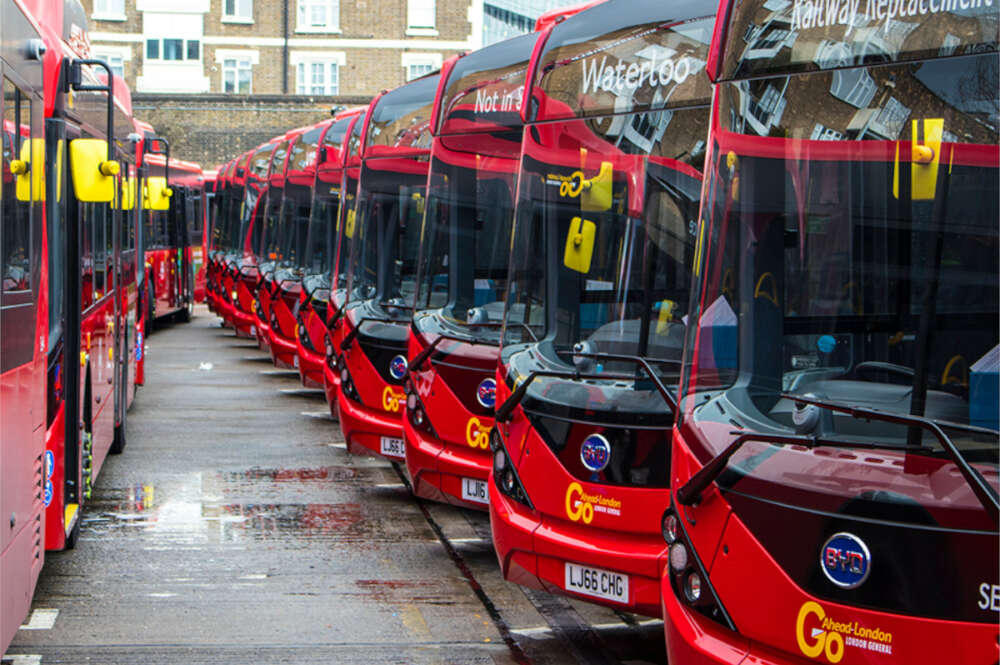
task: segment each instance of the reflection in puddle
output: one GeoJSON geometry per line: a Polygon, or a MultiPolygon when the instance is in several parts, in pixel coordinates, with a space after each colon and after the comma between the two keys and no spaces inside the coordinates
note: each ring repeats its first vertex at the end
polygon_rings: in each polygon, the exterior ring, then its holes
{"type": "Polygon", "coordinates": [[[137,484],[126,489],[101,491],[92,503],[83,524],[97,535],[109,535],[123,529],[131,533],[140,530],[156,541],[176,544],[232,543],[274,540],[324,540],[348,541],[370,539],[371,535],[361,528],[364,520],[360,503],[329,503],[321,501],[301,501],[303,492],[314,496],[318,485],[356,479],[358,471],[350,467],[326,466],[310,468],[285,469],[251,468],[245,470],[187,474],[157,488],[150,484],[137,484]],[[254,497],[248,501],[231,501],[239,495],[254,497]],[[285,486],[298,483],[302,490],[285,486]]]}

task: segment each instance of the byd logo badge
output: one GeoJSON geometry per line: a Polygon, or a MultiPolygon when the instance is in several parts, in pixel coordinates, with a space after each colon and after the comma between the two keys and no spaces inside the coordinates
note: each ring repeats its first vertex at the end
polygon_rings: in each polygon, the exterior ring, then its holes
{"type": "Polygon", "coordinates": [[[406,357],[402,355],[397,355],[390,361],[389,372],[392,377],[397,380],[402,380],[406,374],[407,367],[408,363],[406,357]]]}
{"type": "Polygon", "coordinates": [[[478,385],[477,390],[476,398],[479,404],[485,408],[490,409],[495,408],[496,398],[496,390],[497,386],[494,378],[486,378],[478,385]]]}
{"type": "Polygon", "coordinates": [[[841,588],[850,589],[856,588],[863,584],[869,575],[871,564],[870,552],[864,542],[850,533],[840,532],[830,537],[822,547],[820,561],[823,572],[832,583],[841,588]]]}
{"type": "Polygon", "coordinates": [[[603,435],[597,434],[592,434],[585,439],[581,446],[580,457],[583,464],[587,469],[594,473],[598,473],[604,470],[610,461],[611,447],[609,442],[603,435]]]}

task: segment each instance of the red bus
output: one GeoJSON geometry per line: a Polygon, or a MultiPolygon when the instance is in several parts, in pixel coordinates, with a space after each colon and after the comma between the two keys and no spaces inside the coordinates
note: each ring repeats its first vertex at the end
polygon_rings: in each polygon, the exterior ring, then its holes
{"type": "Polygon", "coordinates": [[[292,130],[286,134],[287,146],[284,159],[275,159],[272,164],[267,196],[265,240],[268,260],[262,264],[263,279],[258,291],[259,308],[266,320],[267,339],[273,361],[276,367],[297,369],[298,360],[295,336],[297,332],[296,310],[301,293],[302,261],[305,251],[311,202],[311,182],[315,175],[315,161],[322,133],[331,120],[325,120],[316,126],[292,130]]]}
{"type": "Polygon", "coordinates": [[[284,137],[277,137],[253,150],[242,176],[242,198],[238,211],[237,245],[235,255],[230,263],[229,280],[232,285],[230,294],[232,326],[237,337],[256,339],[260,348],[266,348],[267,333],[260,330],[260,324],[267,325],[267,320],[259,310],[257,292],[261,277],[260,269],[263,233],[265,225],[265,211],[268,179],[273,155],[284,137]]]}
{"type": "MultiPolygon", "coordinates": [[[[44,143],[44,117],[43,58],[46,50],[38,26],[18,2],[3,0],[0,7],[4,20],[2,43],[3,96],[0,105],[3,121],[2,205],[0,209],[0,393],[0,486],[0,513],[5,517],[0,546],[0,607],[0,652],[5,651],[29,609],[44,556],[44,494],[47,468],[44,436],[47,345],[56,334],[50,334],[49,299],[48,240],[43,207],[45,182],[43,165],[44,153],[36,148],[44,143]]],[[[61,283],[52,290],[61,295],[61,283]]]]}
{"type": "Polygon", "coordinates": [[[294,316],[297,365],[304,386],[324,388],[324,365],[329,333],[327,325],[332,280],[338,272],[335,263],[339,235],[338,215],[343,194],[345,158],[352,128],[363,109],[357,108],[338,112],[332,120],[324,123],[317,148],[317,153],[311,175],[303,178],[302,185],[308,184],[309,190],[301,192],[309,215],[305,254],[301,261],[302,274],[300,300],[291,312],[294,316]]]}
{"type": "Polygon", "coordinates": [[[495,403],[496,373],[510,250],[510,239],[522,138],[521,104],[530,60],[540,36],[534,32],[481,49],[456,60],[445,81],[435,125],[417,281],[417,295],[408,344],[409,377],[403,387],[407,397],[403,420],[407,465],[414,492],[419,496],[484,510],[488,501],[487,482],[492,460],[488,444],[495,403]]]}
{"type": "MultiPolygon", "coordinates": [[[[346,264],[350,241],[345,231],[355,229],[356,217],[355,205],[361,169],[362,136],[370,106],[363,109],[350,127],[346,143],[341,152],[343,160],[341,164],[321,165],[318,171],[318,183],[330,183],[331,189],[339,184],[341,194],[336,212],[336,229],[335,262],[331,277],[331,288],[326,318],[327,336],[324,344],[326,357],[323,369],[323,386],[331,417],[338,418],[338,397],[340,381],[340,340],[342,335],[339,323],[348,300],[346,286],[347,275],[346,264]]],[[[323,196],[314,197],[314,206],[326,206],[323,196]]],[[[318,195],[324,191],[318,184],[318,195]]],[[[328,214],[333,211],[327,207],[328,214]]]]}
{"type": "Polygon", "coordinates": [[[237,157],[219,166],[217,176],[213,189],[213,195],[209,209],[208,229],[205,242],[205,297],[208,308],[211,312],[221,316],[220,301],[221,274],[224,267],[223,263],[224,253],[222,246],[223,231],[227,223],[226,219],[227,197],[231,174],[234,169],[237,157]]]}
{"type": "MultiPolygon", "coordinates": [[[[152,190],[152,201],[149,195],[144,196],[143,228],[143,243],[145,259],[147,322],[154,323],[157,319],[169,316],[180,321],[189,321],[194,308],[194,249],[200,244],[204,221],[204,177],[200,165],[155,154],[145,153],[142,164],[146,194],[152,190]],[[169,187],[169,196],[156,196],[156,188],[169,187]]],[[[146,140],[164,144],[164,140],[157,137],[146,140]]]]}
{"type": "Polygon", "coordinates": [[[340,327],[338,367],[341,379],[338,394],[339,420],[349,451],[404,459],[401,414],[404,404],[403,383],[407,368],[406,343],[414,296],[417,257],[431,146],[430,125],[441,75],[435,72],[376,97],[370,107],[364,132],[362,162],[354,219],[347,217],[344,234],[348,242],[346,265],[346,302],[338,323],[340,327]]]}
{"type": "Polygon", "coordinates": [[[224,187],[217,200],[218,211],[217,232],[213,241],[214,287],[216,312],[222,319],[222,326],[235,329],[236,280],[239,274],[239,265],[243,258],[247,244],[245,236],[241,232],[248,167],[253,151],[248,151],[233,160],[225,180],[224,187]]]}
{"type": "Polygon", "coordinates": [[[137,145],[133,131],[130,94],[123,80],[111,76],[106,64],[86,59],[85,14],[78,2],[48,3],[38,11],[49,23],[42,28],[48,51],[45,61],[45,81],[66,81],[73,90],[72,99],[59,85],[46,89],[44,154],[57,157],[45,160],[45,205],[49,300],[46,455],[44,492],[46,549],[73,547],[79,528],[79,514],[108,453],[120,453],[126,445],[127,410],[135,395],[137,364],[141,357],[139,337],[139,239],[137,145]]]}
{"type": "Polygon", "coordinates": [[[192,264],[194,275],[194,302],[207,302],[208,262],[208,253],[210,246],[210,239],[215,220],[215,195],[218,178],[218,170],[203,171],[203,188],[204,192],[203,209],[203,214],[200,218],[195,213],[189,231],[191,240],[192,264]],[[200,222],[201,228],[197,228],[200,222]]]}
{"type": "Polygon", "coordinates": [[[723,2],[716,31],[718,49],[708,66],[716,83],[693,295],[671,467],[672,505],[662,521],[671,566],[662,579],[666,642],[671,663],[997,663],[1000,596],[998,581],[998,425],[1000,150],[997,3],[842,4],[834,2],[723,2]]]}
{"type": "Polygon", "coordinates": [[[536,59],[530,81],[514,226],[504,333],[497,372],[496,423],[489,440],[493,456],[489,499],[493,540],[506,580],[650,616],[660,615],[660,579],[666,553],[659,522],[668,501],[668,467],[674,398],[667,386],[676,385],[685,326],[711,88],[704,73],[714,22],[714,3],[665,4],[654,0],[608,0],[555,25],[536,59]]]}

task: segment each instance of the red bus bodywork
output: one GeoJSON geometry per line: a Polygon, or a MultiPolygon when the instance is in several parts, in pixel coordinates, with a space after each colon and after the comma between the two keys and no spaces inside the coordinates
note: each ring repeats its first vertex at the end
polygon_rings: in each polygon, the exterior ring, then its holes
{"type": "Polygon", "coordinates": [[[690,321],[671,462],[671,507],[662,520],[673,563],[661,579],[666,647],[670,662],[858,665],[864,663],[997,663],[998,642],[997,365],[998,126],[985,110],[1000,103],[996,76],[976,87],[975,104],[949,93],[973,72],[997,69],[996,7],[972,6],[962,14],[896,17],[890,27],[879,22],[860,30],[840,20],[810,21],[787,7],[773,12],[757,3],[722,3],[709,70],[716,80],[699,235],[700,260],[695,267],[699,318],[690,321]],[[800,44],[836,44],[837,57],[805,56],[800,44]],[[871,83],[860,99],[834,81],[871,83]],[[904,109],[897,122],[884,122],[893,109],[904,109]],[[797,33],[795,47],[779,35],[797,33]]]}
{"type": "Polygon", "coordinates": [[[505,326],[497,374],[496,425],[490,435],[494,465],[488,482],[492,537],[505,580],[652,617],[660,615],[660,580],[666,553],[658,521],[669,501],[666,469],[673,416],[668,384],[674,383],[683,343],[681,316],[686,306],[694,242],[686,227],[696,219],[701,178],[699,148],[704,146],[710,85],[705,75],[660,79],[652,52],[705,62],[715,6],[689,4],[679,8],[650,1],[608,0],[555,25],[534,65],[524,137],[505,326]],[[632,87],[615,85],[616,72],[632,71],[632,87]],[[638,74],[641,70],[657,72],[656,85],[638,74]],[[582,87],[586,95],[567,96],[567,86],[582,87]],[[598,117],[618,111],[615,119],[598,117]]]}
{"type": "Polygon", "coordinates": [[[406,340],[410,317],[413,285],[422,205],[425,194],[430,146],[430,125],[442,75],[446,75],[452,61],[447,61],[440,74],[434,73],[379,96],[371,104],[364,131],[362,160],[354,222],[349,220],[345,232],[350,238],[346,291],[348,300],[340,319],[338,367],[341,379],[338,394],[338,418],[350,452],[404,459],[401,416],[405,400],[402,384],[406,373],[406,340]]]}
{"type": "Polygon", "coordinates": [[[488,433],[492,429],[502,309],[521,144],[521,108],[527,71],[537,43],[547,37],[547,31],[511,39],[457,59],[442,86],[441,101],[433,132],[428,200],[418,273],[418,295],[408,339],[408,360],[424,357],[418,366],[412,366],[405,387],[407,399],[403,417],[406,462],[415,495],[480,510],[487,510],[487,481],[491,464],[488,433]],[[447,265],[432,271],[441,254],[452,256],[447,265]],[[466,323],[470,316],[480,325],[466,323]]]}
{"type": "Polygon", "coordinates": [[[5,104],[24,106],[19,118],[15,108],[3,108],[4,118],[16,118],[18,123],[3,121],[2,210],[0,214],[4,247],[0,259],[0,458],[3,462],[0,472],[0,510],[4,516],[4,527],[0,542],[0,606],[0,652],[5,651],[28,612],[44,558],[45,499],[51,467],[45,449],[47,346],[49,342],[49,251],[42,193],[33,192],[30,170],[16,176],[12,166],[17,160],[30,163],[43,155],[33,152],[33,139],[44,141],[44,68],[53,66],[53,57],[41,62],[15,46],[41,37],[40,27],[21,4],[7,0],[1,5],[4,18],[3,59],[5,71],[19,80],[17,99],[5,78],[5,104]]]}
{"type": "Polygon", "coordinates": [[[336,281],[339,270],[336,262],[337,248],[340,238],[339,215],[345,193],[344,166],[353,126],[364,109],[356,108],[339,112],[325,127],[319,139],[314,171],[310,179],[312,216],[309,231],[309,251],[313,253],[315,247],[323,246],[324,260],[319,266],[307,267],[302,283],[302,291],[295,316],[296,330],[295,339],[299,374],[304,387],[325,388],[326,350],[332,348],[327,322],[329,314],[332,286],[336,281]],[[320,274],[309,274],[314,269],[320,270],[320,274]]]}
{"type": "MultiPolygon", "coordinates": [[[[199,164],[170,158],[168,185],[172,191],[168,210],[147,210],[143,212],[145,227],[144,239],[147,298],[147,320],[151,323],[159,318],[170,316],[186,321],[190,319],[195,298],[194,288],[195,270],[194,260],[197,252],[200,264],[201,246],[191,243],[193,233],[199,242],[204,226],[204,175],[199,164]]],[[[166,160],[159,155],[147,154],[143,160],[143,168],[147,177],[164,176],[166,160]]]]}
{"type": "Polygon", "coordinates": [[[323,367],[323,389],[332,418],[338,418],[338,398],[340,382],[340,369],[338,365],[341,354],[340,341],[343,335],[340,322],[347,300],[345,263],[349,250],[349,240],[345,234],[349,225],[353,230],[356,216],[355,205],[361,170],[362,139],[366,116],[372,107],[368,106],[353,120],[345,147],[341,149],[342,162],[328,165],[321,165],[318,171],[317,186],[329,184],[331,189],[339,184],[341,195],[336,216],[336,255],[325,322],[327,332],[325,346],[326,358],[323,367]]]}
{"type": "MultiPolygon", "coordinates": [[[[58,84],[63,65],[76,58],[88,58],[87,44],[74,30],[62,35],[63,28],[87,25],[82,6],[69,2],[40,8],[47,22],[42,31],[48,50],[45,60],[45,111],[50,127],[46,140],[46,155],[68,154],[68,144],[78,138],[111,139],[112,153],[122,167],[115,181],[115,197],[111,203],[87,203],[80,201],[71,178],[69,159],[47,161],[47,181],[63,184],[63,190],[47,197],[46,210],[49,267],[59,266],[59,284],[50,281],[49,320],[60,324],[50,327],[48,368],[45,491],[45,549],[61,549],[74,546],[81,513],[108,453],[120,453],[126,445],[126,414],[135,394],[142,351],[138,277],[140,268],[138,199],[130,194],[139,179],[136,145],[128,138],[133,129],[130,92],[122,79],[113,78],[114,97],[100,91],[75,91],[72,105],[58,84]],[[114,116],[114,137],[105,136],[109,110],[114,116]]],[[[94,86],[106,85],[109,76],[98,68],[83,67],[84,83],[94,86]]]]}

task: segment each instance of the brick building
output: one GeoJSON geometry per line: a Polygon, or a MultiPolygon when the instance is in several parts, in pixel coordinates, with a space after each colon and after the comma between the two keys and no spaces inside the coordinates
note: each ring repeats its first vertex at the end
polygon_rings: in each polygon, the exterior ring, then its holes
{"type": "Polygon", "coordinates": [[[128,0],[83,0],[88,15],[93,56],[106,59],[131,86],[136,114],[152,123],[158,132],[171,139],[174,154],[211,166],[292,127],[309,124],[328,116],[331,106],[366,103],[374,94],[436,69],[450,55],[482,46],[484,0],[128,0]]]}

